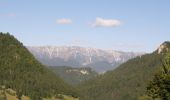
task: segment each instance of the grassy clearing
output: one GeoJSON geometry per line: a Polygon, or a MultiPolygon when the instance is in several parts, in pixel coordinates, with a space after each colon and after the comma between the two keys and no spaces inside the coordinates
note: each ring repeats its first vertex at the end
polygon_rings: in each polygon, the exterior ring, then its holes
{"type": "MultiPolygon", "coordinates": [[[[19,100],[17,97],[16,92],[11,89],[6,89],[4,90],[0,90],[0,100],[19,100]]],[[[54,97],[50,98],[43,98],[43,100],[80,100],[77,98],[75,98],[71,96],[66,95],[62,95],[60,94],[59,93],[58,98],[54,97]]],[[[21,100],[30,100],[30,98],[26,96],[23,95],[21,98],[21,100]]]]}

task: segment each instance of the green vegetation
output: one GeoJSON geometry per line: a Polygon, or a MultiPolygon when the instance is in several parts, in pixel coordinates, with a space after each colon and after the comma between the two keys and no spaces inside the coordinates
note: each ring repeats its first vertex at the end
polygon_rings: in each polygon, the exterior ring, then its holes
{"type": "Polygon", "coordinates": [[[11,89],[15,91],[16,91],[17,98],[21,99],[22,95],[23,95],[27,96],[31,98],[31,100],[42,100],[42,98],[45,98],[54,96],[58,94],[62,94],[69,95],[76,97],[79,95],[75,92],[76,90],[68,85],[63,81],[55,74],[45,67],[34,58],[32,54],[24,47],[22,43],[21,43],[16,39],[8,33],[4,34],[5,33],[0,33],[0,86],[4,86],[5,89],[11,89]]]}
{"type": "Polygon", "coordinates": [[[102,75],[96,75],[96,73],[90,69],[82,69],[62,67],[62,68],[54,68],[49,69],[44,66],[36,60],[24,46],[19,41],[9,34],[0,33],[0,100],[62,100],[79,100],[78,97],[81,100],[137,100],[139,96],[141,100],[170,100],[170,53],[166,54],[170,49],[170,43],[168,42],[163,43],[160,53],[160,48],[154,52],[150,54],[148,54],[134,58],[121,65],[113,71],[109,71],[102,75]],[[64,78],[66,82],[68,82],[71,84],[77,84],[82,81],[85,81],[77,86],[78,89],[72,87],[65,83],[61,78],[64,78]],[[155,73],[160,70],[160,66],[163,66],[161,71],[155,75],[155,73]],[[87,74],[87,72],[80,70],[85,70],[92,74],[87,74]],[[160,61],[165,58],[162,62],[160,61]],[[50,70],[52,69],[55,73],[50,70]],[[83,76],[88,75],[85,77],[83,76]],[[143,96],[141,95],[146,94],[143,96]]]}
{"type": "Polygon", "coordinates": [[[49,67],[52,71],[58,75],[66,82],[72,85],[76,85],[82,82],[95,77],[99,74],[98,73],[94,71],[90,68],[75,68],[63,66],[59,67],[49,67]]]}
{"type": "MultiPolygon", "coordinates": [[[[1,88],[0,91],[0,100],[18,100],[16,93],[14,90],[10,89],[1,88]]],[[[75,98],[71,96],[59,94],[55,97],[46,98],[42,98],[42,100],[80,100],[77,98],[75,98]]],[[[31,100],[30,97],[29,97],[22,95],[21,98],[21,100],[31,100]]]]}
{"type": "MultiPolygon", "coordinates": [[[[5,89],[5,86],[1,86],[0,91],[0,100],[18,100],[16,93],[17,92],[11,89],[5,89]]],[[[21,100],[30,100],[30,98],[26,96],[22,95],[21,98],[21,100]]]]}
{"type": "Polygon", "coordinates": [[[170,53],[168,53],[162,63],[162,67],[161,71],[160,71],[154,75],[154,78],[150,82],[147,87],[146,95],[145,95],[141,97],[140,96],[140,100],[170,100],[170,53]]]}
{"type": "Polygon", "coordinates": [[[155,52],[134,58],[121,65],[116,69],[112,71],[107,72],[103,75],[101,75],[95,78],[85,82],[78,86],[78,89],[79,87],[81,93],[85,95],[84,96],[83,100],[137,100],[139,96],[140,96],[145,93],[145,88],[150,80],[151,80],[154,74],[154,73],[158,71],[160,66],[161,66],[161,60],[164,56],[164,54],[158,54],[156,50],[155,52]]]}

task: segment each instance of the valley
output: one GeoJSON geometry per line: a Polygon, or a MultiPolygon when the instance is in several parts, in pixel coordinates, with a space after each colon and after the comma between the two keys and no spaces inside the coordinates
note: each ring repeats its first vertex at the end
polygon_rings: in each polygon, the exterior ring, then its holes
{"type": "Polygon", "coordinates": [[[131,52],[126,52],[110,50],[104,50],[93,48],[89,48],[74,46],[69,47],[65,46],[58,47],[54,46],[39,46],[35,47],[31,46],[27,46],[28,50],[43,64],[47,66],[70,66],[76,68],[86,67],[90,67],[91,68],[99,73],[103,73],[109,70],[112,70],[119,66],[121,64],[125,62],[130,59],[134,58],[134,57],[143,55],[145,53],[131,52]]]}
{"type": "Polygon", "coordinates": [[[81,83],[82,82],[86,81],[95,77],[99,75],[98,73],[94,71],[90,68],[84,67],[86,68],[74,68],[66,66],[57,66],[59,67],[54,66],[50,66],[49,69],[50,69],[55,73],[60,76],[63,80],[72,85],[76,85],[81,83]]]}
{"type": "Polygon", "coordinates": [[[38,59],[31,54],[28,49],[13,36],[8,33],[0,33],[0,84],[1,88],[0,93],[0,99],[3,100],[64,100],[106,100],[114,100],[112,99],[121,100],[136,100],[140,98],[145,98],[141,96],[144,95],[149,82],[154,77],[155,73],[159,72],[162,66],[164,66],[164,70],[169,70],[169,58],[167,58],[170,48],[170,42],[167,41],[161,44],[156,50],[151,53],[145,54],[138,56],[132,58],[121,64],[117,68],[107,71],[104,73],[98,73],[93,69],[89,67],[81,67],[57,66],[47,66],[40,63],[38,59]],[[163,62],[165,57],[167,63],[163,62]]]}
{"type": "Polygon", "coordinates": [[[0,100],[170,100],[170,23],[170,0],[0,0],[0,100]]]}

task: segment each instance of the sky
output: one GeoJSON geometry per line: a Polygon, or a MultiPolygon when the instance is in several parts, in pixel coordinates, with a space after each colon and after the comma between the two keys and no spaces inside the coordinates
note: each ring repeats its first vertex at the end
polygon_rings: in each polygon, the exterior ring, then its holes
{"type": "Polygon", "coordinates": [[[158,48],[159,45],[166,41],[170,41],[170,0],[0,0],[0,32],[8,32],[13,35],[26,46],[77,46],[97,48],[101,49],[114,50],[118,50],[132,52],[151,52],[158,48]]]}

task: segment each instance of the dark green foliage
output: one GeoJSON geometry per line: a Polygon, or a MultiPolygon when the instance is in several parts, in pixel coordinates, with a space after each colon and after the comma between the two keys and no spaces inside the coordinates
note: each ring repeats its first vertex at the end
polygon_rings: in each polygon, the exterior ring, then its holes
{"type": "Polygon", "coordinates": [[[161,98],[161,100],[170,100],[170,75],[161,73],[155,75],[153,80],[152,80],[147,88],[147,95],[152,98],[154,99],[159,98],[161,98]]]}
{"type": "Polygon", "coordinates": [[[156,74],[155,74],[153,79],[149,84],[147,88],[147,96],[153,99],[153,100],[157,99],[164,100],[170,100],[170,53],[168,53],[162,63],[162,70],[156,74]]]}
{"type": "Polygon", "coordinates": [[[25,95],[31,97],[32,100],[40,100],[44,97],[49,97],[58,94],[63,94],[76,95],[74,89],[70,87],[66,84],[56,75],[46,68],[34,58],[26,48],[16,39],[8,33],[7,34],[1,33],[0,34],[0,86],[4,86],[3,85],[7,88],[11,88],[11,89],[15,90],[18,97],[20,99],[21,95],[25,95]]]}
{"type": "Polygon", "coordinates": [[[49,67],[52,71],[58,75],[65,81],[69,84],[74,85],[76,85],[86,80],[96,77],[98,75],[97,72],[94,71],[90,68],[75,68],[63,66],[59,67],[49,67]],[[84,74],[80,71],[86,71],[87,73],[88,74],[84,74]]]}
{"type": "Polygon", "coordinates": [[[130,60],[125,63],[121,65],[117,68],[115,70],[111,71],[108,72],[103,75],[101,75],[94,79],[92,79],[83,83],[78,87],[80,90],[83,95],[84,93],[84,100],[135,100],[144,93],[145,93],[145,88],[147,85],[147,84],[154,74],[159,68],[160,65],[161,67],[161,60],[163,56],[162,54],[158,54],[156,50],[155,52],[151,54],[147,54],[140,57],[140,56],[130,60]]]}

